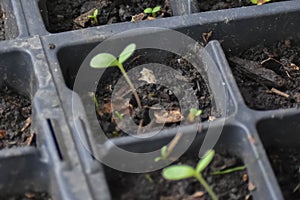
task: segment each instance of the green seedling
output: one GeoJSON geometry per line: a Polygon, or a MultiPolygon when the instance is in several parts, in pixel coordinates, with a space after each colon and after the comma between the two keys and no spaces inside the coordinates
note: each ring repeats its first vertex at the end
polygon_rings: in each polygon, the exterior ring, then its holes
{"type": "Polygon", "coordinates": [[[251,0],[251,2],[252,4],[261,5],[265,3],[272,1],[270,0],[251,0]]]}
{"type": "Polygon", "coordinates": [[[115,113],[117,116],[119,120],[123,120],[123,118],[124,114],[122,113],[117,112],[119,111],[115,111],[115,113]]]}
{"type": "Polygon", "coordinates": [[[88,18],[94,21],[95,25],[98,25],[99,24],[98,20],[97,16],[98,18],[98,13],[99,13],[98,9],[95,9],[93,13],[93,15],[88,15],[88,18]]]}
{"type": "Polygon", "coordinates": [[[157,157],[153,160],[156,162],[162,161],[160,160],[167,161],[168,159],[167,150],[167,146],[163,146],[161,149],[161,156],[159,157],[157,157]]]}
{"type": "Polygon", "coordinates": [[[161,10],[161,6],[157,6],[153,8],[146,8],[144,11],[145,14],[151,14],[153,18],[156,18],[156,13],[160,11],[161,10]]]}
{"type": "Polygon", "coordinates": [[[200,160],[197,165],[196,168],[194,168],[188,165],[184,165],[178,164],[180,165],[174,165],[164,169],[162,174],[165,179],[169,180],[173,180],[173,181],[185,179],[195,177],[199,182],[205,189],[213,200],[218,200],[218,198],[211,188],[208,184],[203,177],[201,173],[210,163],[215,155],[215,151],[213,150],[209,150],[200,160]]]}
{"type": "Polygon", "coordinates": [[[214,175],[222,175],[227,174],[238,171],[242,171],[242,170],[246,169],[246,166],[240,166],[238,167],[231,168],[229,169],[216,171],[211,174],[214,175]]]}
{"type": "Polygon", "coordinates": [[[93,68],[100,68],[115,67],[117,66],[123,75],[125,79],[130,87],[138,105],[139,109],[142,109],[141,103],[137,93],[133,84],[127,74],[124,68],[123,63],[133,54],[136,49],[136,45],[133,43],[131,43],[122,51],[118,58],[118,60],[114,55],[107,53],[101,53],[92,58],[90,65],[93,68]]]}
{"type": "Polygon", "coordinates": [[[148,172],[146,175],[145,173],[145,178],[151,183],[153,184],[154,182],[150,174],[148,172]]]}
{"type": "Polygon", "coordinates": [[[92,99],[97,109],[99,108],[99,104],[96,98],[95,93],[91,92],[90,91],[89,95],[92,99]]]}
{"type": "Polygon", "coordinates": [[[202,110],[194,109],[196,108],[191,108],[188,116],[188,120],[191,122],[194,122],[195,118],[201,115],[202,114],[202,110]]]}

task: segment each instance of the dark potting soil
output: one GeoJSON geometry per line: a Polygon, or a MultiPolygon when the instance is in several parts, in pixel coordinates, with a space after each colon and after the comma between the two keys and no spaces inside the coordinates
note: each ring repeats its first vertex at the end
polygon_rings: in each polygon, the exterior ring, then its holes
{"type": "MultiPolygon", "coordinates": [[[[106,175],[111,193],[112,199],[125,200],[131,199],[132,200],[206,200],[210,199],[207,193],[197,180],[193,178],[191,178],[179,181],[172,181],[166,180],[161,176],[162,171],[161,170],[145,174],[133,174],[121,172],[107,168],[106,171],[106,175]]],[[[202,172],[203,176],[216,194],[220,200],[238,200],[251,199],[250,193],[248,189],[248,176],[246,170],[233,172],[228,174],[220,175],[209,175],[213,172],[219,170],[223,170],[239,166],[243,166],[243,163],[237,158],[225,153],[219,154],[217,152],[211,164],[202,172]]],[[[185,164],[195,167],[197,164],[199,158],[195,156],[183,156],[178,163],[185,164]]]]}
{"type": "Polygon", "coordinates": [[[298,149],[290,148],[291,147],[281,148],[276,147],[272,148],[267,148],[267,150],[268,156],[272,166],[274,172],[276,176],[282,191],[284,197],[287,199],[299,200],[300,198],[300,162],[300,153],[298,149]]]}
{"type": "MultiPolygon", "coordinates": [[[[245,6],[249,6],[253,5],[250,0],[197,0],[198,2],[198,7],[200,12],[207,11],[220,10],[224,9],[240,7],[245,6]]],[[[279,0],[272,0],[271,2],[267,2],[269,3],[281,1],[279,0]]],[[[282,1],[284,0],[281,0],[282,1]]]]}
{"type": "Polygon", "coordinates": [[[267,47],[262,44],[249,49],[237,57],[230,55],[227,56],[237,83],[246,103],[250,108],[258,110],[270,110],[282,108],[289,108],[298,107],[300,103],[300,44],[290,39],[284,40],[286,41],[277,42],[272,45],[267,47]]]}
{"type": "Polygon", "coordinates": [[[0,41],[3,40],[5,40],[5,32],[4,23],[4,19],[5,15],[4,17],[4,12],[3,12],[0,4],[0,41]]]}
{"type": "MultiPolygon", "coordinates": [[[[130,99],[129,104],[120,103],[114,107],[120,114],[124,114],[122,122],[122,126],[126,126],[126,120],[132,118],[136,125],[143,126],[149,125],[144,129],[145,132],[154,131],[156,127],[161,127],[161,123],[157,122],[158,117],[163,115],[155,116],[155,114],[151,116],[150,112],[158,112],[162,109],[155,109],[157,104],[158,104],[170,113],[170,118],[175,117],[164,124],[164,128],[177,126],[179,124],[187,124],[192,122],[188,121],[188,113],[181,113],[181,108],[183,107],[189,110],[191,107],[191,103],[187,100],[179,105],[179,101],[172,91],[166,87],[158,84],[147,84],[142,87],[136,88],[142,104],[142,110],[138,109],[137,104],[134,97],[130,95],[122,95],[127,92],[120,93],[122,97],[119,99],[130,99]],[[130,113],[125,111],[129,106],[130,113]],[[182,117],[182,120],[177,120],[177,117],[182,117]],[[149,108],[153,106],[155,108],[149,108]]],[[[198,101],[196,103],[200,106],[195,108],[203,111],[200,117],[201,121],[207,120],[211,117],[219,117],[219,114],[212,109],[211,96],[207,86],[200,74],[195,67],[182,58],[178,58],[173,56],[171,60],[166,58],[166,63],[160,63],[173,68],[179,73],[178,76],[173,77],[162,77],[171,82],[177,81],[178,85],[176,85],[174,90],[179,91],[183,96],[188,97],[194,93],[198,101]],[[187,82],[188,87],[182,86],[179,81],[187,82]]],[[[99,81],[99,83],[96,94],[96,97],[99,104],[98,111],[98,119],[104,133],[109,137],[118,137],[128,135],[121,131],[114,121],[113,114],[111,110],[111,97],[114,86],[121,76],[119,69],[115,68],[108,68],[103,75],[104,79],[99,81]]],[[[134,66],[155,62],[155,56],[149,57],[147,59],[147,53],[141,54],[137,52],[132,57],[132,61],[127,61],[130,63],[130,67],[124,67],[128,70],[134,68],[134,66]]],[[[154,73],[155,74],[165,74],[158,67],[154,73]]],[[[140,73],[134,76],[141,77],[140,73]]],[[[129,124],[127,127],[131,128],[129,124]]]]}
{"type": "Polygon", "coordinates": [[[99,11],[98,17],[99,25],[111,24],[114,23],[131,21],[133,15],[134,16],[143,13],[144,9],[150,7],[161,6],[161,11],[157,15],[158,18],[163,17],[167,17],[172,16],[172,12],[170,6],[169,0],[157,0],[153,1],[147,0],[103,0],[99,1],[87,0],[53,0],[47,2],[48,17],[49,23],[46,28],[51,32],[60,32],[84,28],[94,26],[92,20],[83,20],[87,23],[82,23],[82,18],[79,20],[81,23],[74,23],[75,19],[80,16],[95,8],[99,11]]]}
{"type": "Polygon", "coordinates": [[[50,200],[52,199],[47,193],[43,192],[26,192],[25,194],[21,195],[13,195],[4,197],[0,197],[0,200],[50,200]]]}
{"type": "Polygon", "coordinates": [[[0,149],[13,147],[18,146],[22,146],[35,145],[35,139],[33,134],[30,130],[30,124],[31,106],[30,101],[26,98],[13,92],[13,91],[9,89],[5,85],[0,92],[1,99],[0,100],[0,149]]]}

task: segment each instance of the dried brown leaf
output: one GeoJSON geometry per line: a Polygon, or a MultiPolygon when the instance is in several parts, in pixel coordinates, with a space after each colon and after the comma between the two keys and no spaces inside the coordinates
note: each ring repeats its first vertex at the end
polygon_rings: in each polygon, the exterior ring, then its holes
{"type": "Polygon", "coordinates": [[[162,111],[154,112],[154,115],[156,119],[156,123],[162,124],[165,123],[172,123],[179,122],[184,118],[181,113],[180,110],[172,110],[168,111],[164,110],[160,110],[162,111]]]}

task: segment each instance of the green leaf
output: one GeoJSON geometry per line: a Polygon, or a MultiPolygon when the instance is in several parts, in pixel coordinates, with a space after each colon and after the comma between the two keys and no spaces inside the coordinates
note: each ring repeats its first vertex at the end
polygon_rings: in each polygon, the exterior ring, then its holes
{"type": "Polygon", "coordinates": [[[163,159],[167,159],[167,146],[163,146],[161,150],[161,155],[163,159]]]}
{"type": "Polygon", "coordinates": [[[95,9],[94,14],[93,12],[94,17],[97,17],[98,15],[98,11],[99,13],[98,9],[95,9]]]}
{"type": "Polygon", "coordinates": [[[117,58],[111,54],[107,53],[103,53],[99,54],[92,58],[91,63],[90,61],[90,66],[93,68],[104,68],[112,66],[117,66],[118,64],[117,58]]]}
{"type": "Polygon", "coordinates": [[[153,160],[156,162],[160,162],[158,161],[162,160],[162,157],[157,157],[153,160]]]}
{"type": "Polygon", "coordinates": [[[190,114],[194,116],[200,116],[202,114],[202,110],[194,109],[196,108],[191,108],[190,110],[190,114]]]}
{"type": "Polygon", "coordinates": [[[146,8],[144,11],[144,13],[149,14],[153,13],[152,12],[152,8],[146,8]]]}
{"type": "Polygon", "coordinates": [[[196,116],[200,116],[202,114],[202,110],[197,110],[196,114],[194,115],[196,116]]]}
{"type": "Polygon", "coordinates": [[[179,180],[189,178],[194,176],[195,174],[195,170],[191,166],[185,165],[175,165],[164,169],[162,174],[165,179],[172,180],[179,180]]]}
{"type": "Polygon", "coordinates": [[[193,108],[192,109],[191,107],[190,112],[192,115],[196,115],[197,109],[193,108]]]}
{"type": "Polygon", "coordinates": [[[251,0],[251,3],[256,4],[257,4],[257,0],[251,0]]]}
{"type": "Polygon", "coordinates": [[[215,151],[213,150],[209,150],[201,159],[198,163],[196,168],[196,172],[199,173],[203,171],[209,164],[212,160],[215,154],[215,151]]]}
{"type": "Polygon", "coordinates": [[[152,13],[155,13],[161,10],[161,6],[157,6],[153,8],[152,13]]]}
{"type": "Polygon", "coordinates": [[[130,44],[123,50],[119,56],[119,63],[123,64],[134,52],[136,49],[136,44],[132,43],[133,44],[130,44]]]}
{"type": "Polygon", "coordinates": [[[247,168],[245,167],[247,166],[238,166],[240,167],[236,167],[225,170],[220,171],[216,171],[211,174],[213,175],[221,175],[231,173],[237,171],[241,171],[247,168]]]}

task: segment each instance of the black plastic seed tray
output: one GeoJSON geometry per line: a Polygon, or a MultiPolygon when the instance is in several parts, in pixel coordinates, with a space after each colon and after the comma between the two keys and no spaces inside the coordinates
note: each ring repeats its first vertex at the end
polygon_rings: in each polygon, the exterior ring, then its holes
{"type": "MultiPolygon", "coordinates": [[[[51,0],[30,1],[14,0],[0,0],[5,25],[5,41],[0,41],[0,62],[1,86],[6,85],[17,93],[30,99],[32,110],[30,129],[36,140],[36,146],[17,147],[0,150],[0,195],[3,200],[13,195],[26,195],[30,197],[32,192],[48,193],[46,199],[118,199],[122,194],[116,192],[114,184],[118,185],[118,178],[121,171],[133,173],[147,173],[163,168],[165,163],[154,163],[154,158],[159,155],[160,149],[180,133],[184,134],[173,152],[179,157],[186,152],[197,155],[201,148],[199,156],[207,149],[214,148],[218,153],[227,152],[241,159],[245,166],[248,178],[246,185],[248,193],[255,199],[299,199],[298,176],[297,155],[299,148],[299,108],[268,110],[256,110],[248,107],[236,80],[232,66],[228,60],[231,55],[238,55],[250,48],[259,45],[269,46],[279,41],[290,40],[300,42],[300,0],[269,3],[264,5],[205,12],[199,12],[197,1],[170,1],[173,17],[137,22],[125,22],[51,34],[47,29],[49,23],[47,2],[51,0]],[[115,138],[106,138],[96,117],[95,106],[88,95],[89,92],[94,92],[98,82],[107,81],[109,74],[106,69],[94,70],[88,66],[92,56],[105,50],[113,53],[120,52],[128,43],[137,43],[138,53],[145,55],[150,63],[163,62],[169,59],[169,53],[182,55],[196,67],[209,90],[212,99],[211,110],[214,116],[200,123],[182,124],[159,130],[148,130],[138,138],[134,135],[115,138]],[[286,158],[296,161],[296,165],[286,169],[284,162],[276,151],[285,151],[290,152],[286,158]],[[275,174],[292,171],[296,171],[292,182],[282,182],[282,178],[277,178],[275,174]]],[[[184,86],[183,82],[177,82],[173,87],[184,86]]],[[[178,101],[186,97],[178,95],[178,101]]],[[[229,199],[240,199],[231,195],[229,199]]],[[[169,74],[170,70],[159,75],[169,74]]],[[[138,197],[127,197],[133,199],[138,197]]]]}

